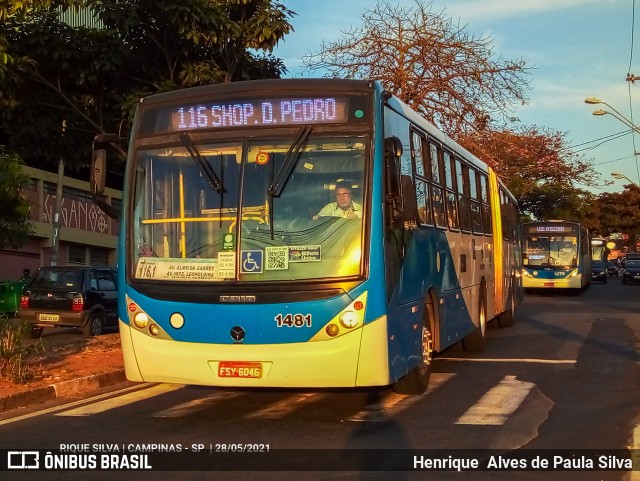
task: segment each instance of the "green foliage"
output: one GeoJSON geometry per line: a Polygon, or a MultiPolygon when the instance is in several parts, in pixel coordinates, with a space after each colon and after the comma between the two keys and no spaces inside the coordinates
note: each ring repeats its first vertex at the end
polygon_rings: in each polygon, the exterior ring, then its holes
{"type": "Polygon", "coordinates": [[[22,163],[18,156],[7,153],[0,147],[0,249],[5,247],[18,248],[25,244],[32,230],[29,218],[30,205],[23,191],[29,180],[22,170],[22,163]]]}
{"type": "Polygon", "coordinates": [[[26,361],[27,355],[34,351],[37,347],[32,346],[28,347],[23,347],[22,342],[29,329],[29,324],[24,322],[20,323],[10,319],[3,313],[0,317],[0,377],[19,383],[28,381],[33,379],[34,375],[26,361]]]}
{"type": "Polygon", "coordinates": [[[603,193],[598,197],[599,213],[598,217],[600,234],[608,237],[612,234],[617,233],[622,234],[625,240],[624,244],[632,251],[637,251],[636,245],[640,240],[640,188],[636,185],[631,184],[625,186],[625,190],[621,193],[603,193]]]}
{"type": "Polygon", "coordinates": [[[286,70],[281,61],[267,54],[292,28],[287,20],[294,14],[280,3],[269,0],[194,0],[186,3],[180,0],[57,0],[38,2],[40,10],[15,10],[0,27],[0,47],[6,41],[5,53],[13,60],[5,65],[6,78],[0,77],[0,141],[10,151],[19,152],[28,164],[46,169],[57,165],[63,158],[68,172],[77,172],[88,166],[91,142],[96,133],[114,132],[123,137],[128,136],[135,108],[141,96],[191,86],[257,78],[279,78],[286,70]],[[103,29],[72,27],[60,21],[57,12],[49,9],[60,4],[89,6],[107,28],[103,29]]]}

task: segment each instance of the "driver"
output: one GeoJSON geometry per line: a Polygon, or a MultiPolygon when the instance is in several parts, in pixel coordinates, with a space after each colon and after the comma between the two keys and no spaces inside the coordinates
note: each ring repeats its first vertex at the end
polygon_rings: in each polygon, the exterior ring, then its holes
{"type": "Polygon", "coordinates": [[[340,217],[352,219],[357,219],[362,218],[362,209],[361,205],[353,201],[352,196],[352,191],[351,186],[344,182],[336,183],[335,192],[336,202],[331,202],[324,206],[312,219],[316,220],[320,217],[340,217]]]}

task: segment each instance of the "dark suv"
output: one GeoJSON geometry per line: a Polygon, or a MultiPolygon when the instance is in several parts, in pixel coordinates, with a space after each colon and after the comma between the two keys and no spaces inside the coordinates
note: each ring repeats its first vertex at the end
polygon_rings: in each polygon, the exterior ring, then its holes
{"type": "Polygon", "coordinates": [[[32,336],[37,338],[41,335],[44,327],[74,327],[81,328],[86,336],[95,336],[101,334],[106,325],[117,325],[117,291],[116,274],[114,269],[83,266],[52,266],[50,267],[40,267],[23,289],[18,314],[21,319],[30,322],[32,336]]]}
{"type": "Polygon", "coordinates": [[[631,260],[627,259],[625,263],[624,267],[622,271],[622,283],[625,284],[629,282],[640,282],[640,259],[635,259],[635,258],[631,260]]]}

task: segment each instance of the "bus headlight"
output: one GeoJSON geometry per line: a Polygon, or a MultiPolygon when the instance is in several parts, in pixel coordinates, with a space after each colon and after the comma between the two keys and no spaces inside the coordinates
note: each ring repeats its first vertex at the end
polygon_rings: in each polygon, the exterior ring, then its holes
{"type": "Polygon", "coordinates": [[[148,324],[150,319],[149,318],[147,314],[143,312],[137,312],[133,317],[133,322],[135,326],[139,329],[144,329],[148,324]]]}
{"type": "Polygon", "coordinates": [[[523,277],[527,277],[531,278],[533,277],[529,271],[525,269],[522,269],[522,275],[523,277]]]}
{"type": "Polygon", "coordinates": [[[570,273],[568,277],[571,278],[573,278],[579,275],[578,270],[576,269],[574,270],[570,273]]]}
{"type": "Polygon", "coordinates": [[[359,316],[355,312],[351,311],[346,311],[341,314],[340,319],[340,324],[344,327],[350,329],[354,327],[358,324],[359,320],[359,316]]]}
{"type": "Polygon", "coordinates": [[[325,326],[314,335],[308,341],[325,341],[339,337],[356,331],[364,325],[366,308],[367,293],[366,291],[346,306],[324,325],[325,326]]]}

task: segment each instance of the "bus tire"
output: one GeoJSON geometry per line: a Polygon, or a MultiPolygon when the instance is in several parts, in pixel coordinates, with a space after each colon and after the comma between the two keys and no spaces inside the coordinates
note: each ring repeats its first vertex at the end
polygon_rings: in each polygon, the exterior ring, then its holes
{"type": "Polygon", "coordinates": [[[515,301],[515,294],[512,289],[509,294],[510,302],[510,310],[503,312],[498,318],[498,325],[501,327],[511,327],[514,325],[515,321],[516,304],[515,301]]]}
{"type": "Polygon", "coordinates": [[[429,382],[432,369],[433,353],[433,348],[434,344],[432,327],[434,318],[434,304],[430,296],[430,300],[425,302],[425,319],[423,320],[421,336],[421,358],[419,364],[406,375],[394,383],[392,387],[397,394],[420,395],[426,392],[429,382]]]}
{"type": "Polygon", "coordinates": [[[481,287],[481,291],[478,309],[478,326],[468,335],[463,340],[463,346],[466,351],[471,352],[481,352],[485,346],[487,325],[486,288],[484,282],[481,287]]]}

